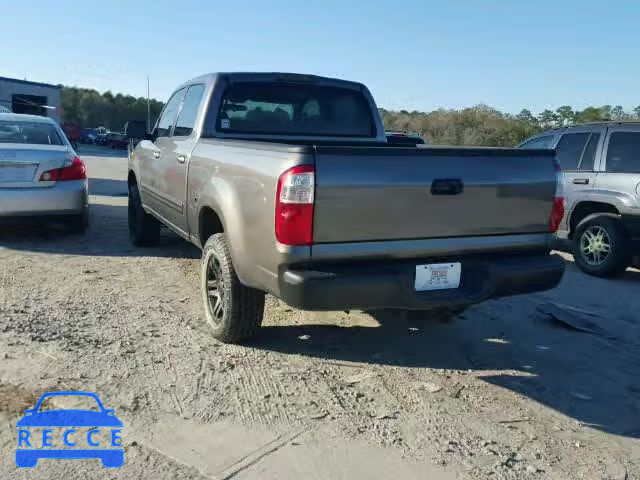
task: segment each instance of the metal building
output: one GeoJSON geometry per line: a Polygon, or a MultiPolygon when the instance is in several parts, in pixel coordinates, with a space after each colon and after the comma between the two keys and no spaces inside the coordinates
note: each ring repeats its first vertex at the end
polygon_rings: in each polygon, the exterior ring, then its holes
{"type": "Polygon", "coordinates": [[[4,77],[0,77],[0,106],[7,108],[15,113],[22,113],[39,115],[51,118],[58,122],[60,121],[60,102],[61,86],[4,77]]]}

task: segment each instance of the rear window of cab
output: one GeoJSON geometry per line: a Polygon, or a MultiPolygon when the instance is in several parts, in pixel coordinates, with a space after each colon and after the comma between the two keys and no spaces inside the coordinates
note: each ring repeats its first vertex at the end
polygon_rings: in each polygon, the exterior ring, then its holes
{"type": "Polygon", "coordinates": [[[227,87],[223,95],[216,125],[218,131],[225,133],[301,136],[362,137],[375,137],[375,127],[369,103],[363,94],[358,90],[329,86],[283,82],[236,82],[227,87]]]}

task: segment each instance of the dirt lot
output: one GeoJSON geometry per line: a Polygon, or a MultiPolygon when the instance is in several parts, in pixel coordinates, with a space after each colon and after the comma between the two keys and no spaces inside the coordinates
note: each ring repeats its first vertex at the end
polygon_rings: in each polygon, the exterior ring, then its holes
{"type": "Polygon", "coordinates": [[[290,478],[595,479],[640,479],[640,271],[630,269],[618,280],[593,279],[577,271],[568,255],[568,271],[560,287],[550,292],[486,302],[454,318],[406,318],[394,312],[306,313],[269,298],[262,335],[247,346],[224,345],[212,340],[203,319],[197,286],[199,252],[167,231],[158,248],[139,249],[129,245],[126,227],[126,158],[85,157],[91,175],[92,228],[84,235],[68,235],[52,226],[2,228],[0,232],[0,478],[290,478]],[[15,468],[16,420],[44,392],[52,390],[83,390],[96,392],[124,423],[125,466],[116,470],[105,470],[98,461],[44,460],[32,471],[15,468]]]}

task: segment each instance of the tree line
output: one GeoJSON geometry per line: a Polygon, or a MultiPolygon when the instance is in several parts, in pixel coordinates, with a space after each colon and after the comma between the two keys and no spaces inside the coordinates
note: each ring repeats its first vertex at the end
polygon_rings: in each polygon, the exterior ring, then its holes
{"type": "MultiPolygon", "coordinates": [[[[92,89],[73,87],[63,87],[61,91],[61,121],[75,124],[83,128],[90,128],[105,127],[112,131],[122,131],[126,122],[132,120],[147,121],[147,99],[143,97],[135,97],[119,93],[115,94],[109,91],[102,93],[92,89]]],[[[160,113],[164,103],[151,98],[150,103],[151,120],[153,123],[160,113]]]]}
{"type": "MultiPolygon", "coordinates": [[[[571,106],[565,105],[553,110],[546,109],[535,116],[530,110],[524,109],[517,114],[504,113],[484,104],[462,109],[440,109],[429,112],[379,109],[387,130],[395,130],[419,133],[431,144],[451,145],[513,146],[529,136],[544,130],[579,123],[607,120],[640,120],[640,105],[627,112],[622,106],[605,105],[598,107],[591,106],[581,110],[574,110],[571,106]]],[[[61,94],[61,113],[63,122],[69,122],[87,128],[103,126],[113,131],[122,131],[126,122],[130,120],[147,121],[147,98],[108,92],[101,93],[92,89],[73,87],[63,87],[61,94]]],[[[162,110],[164,103],[153,98],[150,103],[152,125],[162,110]]]]}
{"type": "Polygon", "coordinates": [[[426,139],[429,144],[446,145],[514,146],[526,138],[541,131],[580,123],[612,120],[617,121],[640,120],[640,105],[627,112],[622,106],[605,105],[598,107],[591,106],[581,110],[574,110],[571,106],[565,105],[553,110],[546,109],[537,115],[525,108],[517,114],[504,113],[486,105],[478,105],[458,110],[452,109],[440,109],[429,112],[423,112],[402,110],[398,111],[380,110],[385,126],[389,130],[395,130],[418,133],[426,139]]]}

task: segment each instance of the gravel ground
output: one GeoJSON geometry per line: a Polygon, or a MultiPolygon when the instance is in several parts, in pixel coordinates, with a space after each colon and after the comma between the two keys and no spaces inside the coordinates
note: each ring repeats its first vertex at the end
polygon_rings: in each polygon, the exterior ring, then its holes
{"type": "Polygon", "coordinates": [[[55,226],[17,226],[0,229],[0,473],[2,478],[256,478],[420,478],[500,479],[640,479],[640,317],[640,271],[631,269],[615,281],[592,278],[577,271],[568,255],[568,271],[561,285],[554,291],[487,302],[453,318],[406,317],[394,312],[304,313],[268,296],[262,335],[246,346],[225,345],[212,340],[202,315],[198,288],[199,251],[166,231],[158,248],[140,249],[129,245],[126,227],[126,160],[116,153],[111,157],[85,157],[91,177],[91,228],[85,235],[70,235],[55,226]],[[97,461],[44,460],[32,471],[15,468],[16,420],[44,392],[52,390],[84,390],[96,392],[124,423],[125,466],[117,470],[104,470],[97,461]]]}

